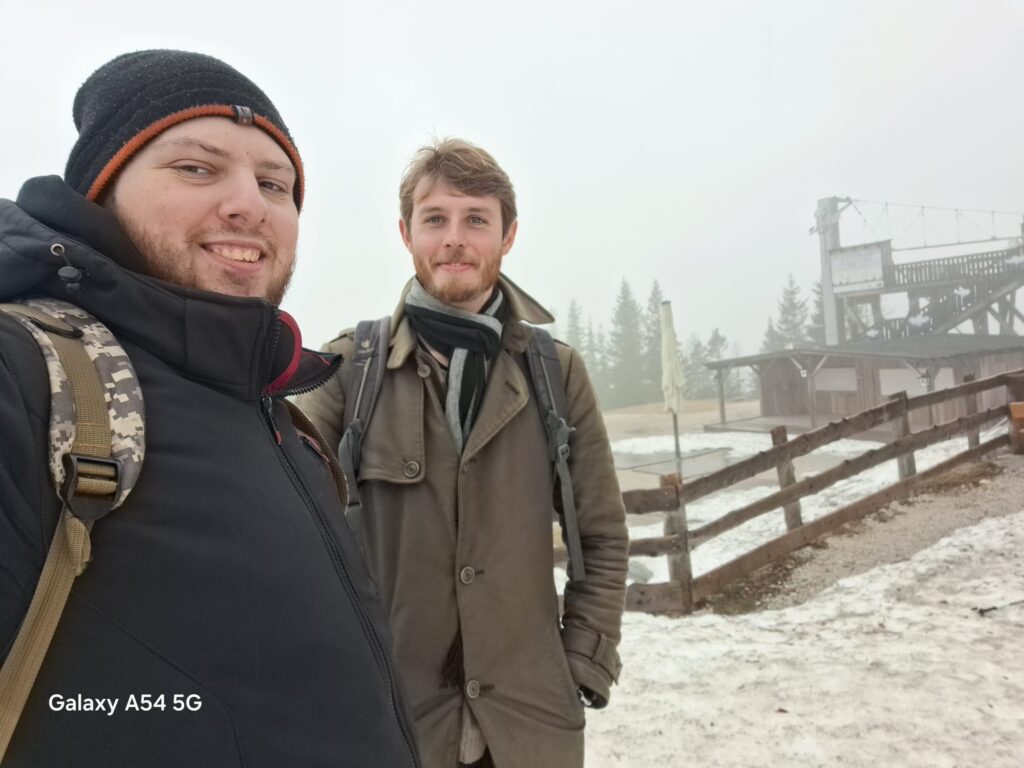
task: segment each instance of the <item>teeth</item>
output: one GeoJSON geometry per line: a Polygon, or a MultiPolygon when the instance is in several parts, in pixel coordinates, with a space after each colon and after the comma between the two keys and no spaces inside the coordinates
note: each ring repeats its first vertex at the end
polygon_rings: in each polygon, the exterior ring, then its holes
{"type": "Polygon", "coordinates": [[[259,258],[260,253],[258,249],[241,247],[226,245],[210,245],[207,246],[210,251],[216,254],[232,260],[250,263],[256,262],[259,258]]]}

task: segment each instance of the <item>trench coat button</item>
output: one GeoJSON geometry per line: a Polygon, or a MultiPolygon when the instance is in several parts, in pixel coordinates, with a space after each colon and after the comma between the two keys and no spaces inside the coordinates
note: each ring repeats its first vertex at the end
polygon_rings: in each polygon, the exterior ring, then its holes
{"type": "Polygon", "coordinates": [[[474,581],[476,575],[474,568],[467,566],[460,570],[460,579],[463,584],[468,585],[474,581]]]}
{"type": "Polygon", "coordinates": [[[415,461],[407,461],[403,468],[403,474],[408,478],[412,478],[418,475],[420,471],[420,464],[415,461]]]}
{"type": "Polygon", "coordinates": [[[417,368],[417,373],[419,377],[424,378],[428,378],[430,375],[430,369],[428,365],[421,363],[417,368]]]}
{"type": "Polygon", "coordinates": [[[465,690],[466,696],[470,699],[475,699],[479,697],[480,693],[480,685],[478,681],[474,680],[469,680],[466,684],[465,690]]]}

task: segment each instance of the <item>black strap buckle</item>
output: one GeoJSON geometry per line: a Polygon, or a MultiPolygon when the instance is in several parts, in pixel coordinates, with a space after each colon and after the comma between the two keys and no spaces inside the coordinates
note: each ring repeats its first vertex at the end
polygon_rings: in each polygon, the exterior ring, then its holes
{"type": "Polygon", "coordinates": [[[93,521],[103,518],[112,511],[122,491],[121,464],[117,459],[104,459],[69,453],[63,456],[65,477],[60,496],[69,510],[77,517],[85,521],[93,521]],[[88,481],[97,481],[106,487],[113,483],[113,491],[109,493],[99,494],[83,490],[88,481]]]}

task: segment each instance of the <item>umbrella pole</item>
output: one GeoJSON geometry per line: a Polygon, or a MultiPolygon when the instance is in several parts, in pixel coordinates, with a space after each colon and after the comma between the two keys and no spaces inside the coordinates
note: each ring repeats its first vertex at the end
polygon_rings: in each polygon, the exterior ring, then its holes
{"type": "Polygon", "coordinates": [[[679,483],[682,484],[683,479],[682,470],[682,459],[680,445],[678,421],[678,414],[674,411],[672,411],[675,446],[676,465],[679,483]]]}

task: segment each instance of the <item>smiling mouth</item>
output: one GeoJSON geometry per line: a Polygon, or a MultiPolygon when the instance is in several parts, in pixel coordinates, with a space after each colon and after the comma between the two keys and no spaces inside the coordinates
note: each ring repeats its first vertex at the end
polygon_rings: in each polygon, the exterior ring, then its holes
{"type": "Polygon", "coordinates": [[[247,263],[255,263],[261,258],[261,250],[257,247],[213,243],[204,245],[204,249],[214,254],[232,261],[247,263]]]}

